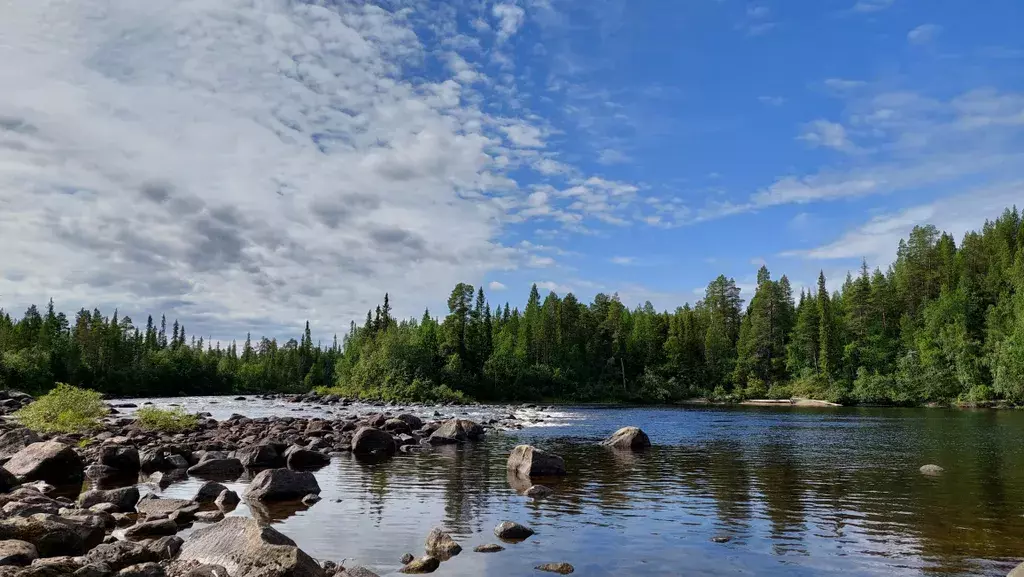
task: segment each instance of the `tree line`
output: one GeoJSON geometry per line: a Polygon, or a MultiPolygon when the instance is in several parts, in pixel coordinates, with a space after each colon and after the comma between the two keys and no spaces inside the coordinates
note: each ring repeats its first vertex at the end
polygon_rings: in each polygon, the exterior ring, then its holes
{"type": "Polygon", "coordinates": [[[336,337],[330,347],[313,346],[309,331],[281,346],[273,339],[224,347],[187,338],[176,321],[168,338],[164,319],[157,328],[150,317],[144,330],[133,326],[131,319],[80,310],[73,326],[50,305],[44,315],[32,306],[17,322],[0,310],[0,379],[9,386],[43,391],[55,381],[83,384],[114,394],[171,394],[252,391],[299,391],[320,387],[351,396],[409,400],[527,400],[670,402],[699,397],[718,399],[810,397],[847,403],[900,404],[1004,401],[1024,404],[1024,222],[1015,207],[957,242],[932,226],[918,226],[899,245],[896,259],[885,271],[864,265],[831,289],[823,273],[815,286],[796,295],[786,275],[774,280],[765,266],[758,271],[756,290],[746,303],[734,280],[721,275],[709,283],[700,302],[658,312],[650,302],[630,309],[615,295],[597,294],[589,304],[532,287],[524,308],[491,304],[483,290],[460,282],[449,295],[446,317],[394,318],[388,296],[358,324],[353,322],[340,345],[336,337]]]}

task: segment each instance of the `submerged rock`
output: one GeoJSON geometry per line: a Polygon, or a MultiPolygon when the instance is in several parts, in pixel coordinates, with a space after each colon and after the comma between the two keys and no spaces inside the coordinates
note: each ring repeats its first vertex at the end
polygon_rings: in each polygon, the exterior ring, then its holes
{"type": "Polygon", "coordinates": [[[354,454],[366,454],[376,452],[382,452],[388,454],[394,454],[397,450],[397,446],[392,436],[388,433],[372,427],[363,427],[358,429],[351,442],[351,449],[354,454]]]}
{"type": "Polygon", "coordinates": [[[574,567],[570,564],[562,562],[560,563],[546,563],[536,567],[537,570],[556,573],[565,575],[566,574],[570,574],[574,572],[574,567]]]}
{"type": "Polygon", "coordinates": [[[196,561],[202,564],[223,566],[232,577],[251,575],[286,575],[290,577],[326,577],[326,573],[314,559],[297,547],[293,541],[271,527],[262,527],[253,519],[241,517],[228,517],[216,524],[195,531],[183,545],[178,556],[178,561],[196,561]]]}
{"type": "Polygon", "coordinates": [[[530,445],[519,445],[512,450],[507,462],[507,470],[523,477],[538,476],[551,476],[566,475],[564,460],[559,456],[547,453],[530,445]]]}
{"type": "Polygon", "coordinates": [[[553,490],[546,486],[542,485],[531,485],[524,493],[524,495],[535,498],[540,498],[548,496],[552,494],[553,490]]]}
{"type": "Polygon", "coordinates": [[[484,553],[493,553],[502,551],[505,549],[501,545],[495,544],[485,544],[477,546],[474,550],[475,552],[484,553]]]}
{"type": "Polygon", "coordinates": [[[450,535],[439,528],[435,528],[428,534],[425,545],[425,549],[428,554],[437,556],[443,559],[447,559],[460,553],[462,548],[450,535]]]}
{"type": "Polygon", "coordinates": [[[436,571],[440,565],[440,561],[437,557],[429,556],[423,556],[408,563],[398,572],[406,574],[421,574],[430,573],[436,571]]]}
{"type": "Polygon", "coordinates": [[[511,541],[521,541],[527,539],[535,533],[533,530],[520,524],[508,521],[504,521],[494,528],[494,535],[502,540],[511,541]]]}
{"type": "Polygon", "coordinates": [[[932,464],[927,464],[919,468],[920,472],[925,475],[934,476],[941,475],[945,470],[940,466],[932,464]]]}
{"type": "Polygon", "coordinates": [[[245,498],[264,501],[278,501],[300,499],[309,494],[319,494],[321,490],[314,475],[309,472],[295,471],[283,468],[281,469],[271,469],[260,472],[247,487],[244,493],[245,498]]]}
{"type": "Polygon", "coordinates": [[[600,443],[603,445],[617,449],[630,450],[642,450],[651,446],[650,440],[647,434],[638,427],[628,426],[620,429],[600,443]]]}

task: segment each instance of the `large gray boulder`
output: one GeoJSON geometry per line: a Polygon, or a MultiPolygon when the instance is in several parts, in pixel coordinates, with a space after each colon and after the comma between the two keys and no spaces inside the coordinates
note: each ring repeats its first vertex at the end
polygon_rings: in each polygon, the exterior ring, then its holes
{"type": "Polygon", "coordinates": [[[102,542],[105,532],[103,527],[84,523],[51,514],[35,514],[27,517],[14,517],[0,521],[0,540],[16,539],[33,543],[41,557],[68,556],[83,555],[89,550],[102,542]]]}
{"type": "Polygon", "coordinates": [[[504,521],[494,528],[494,534],[499,538],[506,541],[521,541],[526,539],[535,534],[533,530],[520,524],[508,521],[504,521]]]}
{"type": "Polygon", "coordinates": [[[388,454],[394,454],[397,450],[397,446],[392,436],[388,433],[372,427],[360,427],[353,437],[351,444],[352,452],[356,454],[367,454],[377,452],[382,452],[388,454]]]}
{"type": "Polygon", "coordinates": [[[620,429],[600,443],[603,445],[617,449],[630,450],[642,450],[651,446],[650,440],[647,434],[638,427],[628,426],[620,429]]]}
{"type": "Polygon", "coordinates": [[[202,485],[193,499],[196,503],[203,504],[213,504],[221,493],[228,490],[225,486],[214,481],[208,481],[202,485]]]}
{"type": "Polygon", "coordinates": [[[136,448],[131,446],[113,445],[105,445],[100,448],[98,458],[99,464],[109,467],[116,470],[121,473],[136,473],[140,470],[141,466],[140,454],[136,448]]]}
{"type": "Polygon", "coordinates": [[[5,462],[27,446],[41,441],[38,435],[33,431],[27,428],[18,428],[6,432],[0,436],[0,462],[5,462]]]}
{"type": "Polygon", "coordinates": [[[261,469],[282,467],[285,463],[285,459],[279,452],[276,446],[266,443],[246,447],[236,452],[236,456],[246,468],[261,469]]]}
{"type": "Polygon", "coordinates": [[[220,479],[235,479],[242,475],[244,468],[240,460],[236,458],[208,458],[187,469],[190,476],[220,479]]]}
{"type": "Polygon", "coordinates": [[[68,484],[82,481],[84,474],[84,463],[71,446],[55,441],[45,441],[31,444],[15,454],[3,467],[22,482],[40,480],[56,485],[68,484]]]}
{"type": "Polygon", "coordinates": [[[89,508],[97,504],[104,503],[109,503],[115,505],[118,512],[129,512],[133,511],[140,498],[139,490],[134,486],[116,489],[108,490],[91,490],[81,494],[78,501],[80,507],[85,508],[89,508]]]}
{"type": "Polygon", "coordinates": [[[473,421],[462,419],[450,419],[441,424],[442,425],[431,434],[431,439],[436,438],[453,439],[459,442],[464,442],[470,440],[480,440],[485,434],[483,427],[473,421]]]}
{"type": "Polygon", "coordinates": [[[0,566],[24,566],[28,565],[33,561],[38,558],[38,553],[35,546],[29,542],[13,539],[0,541],[0,566]]]}
{"type": "Polygon", "coordinates": [[[174,521],[170,519],[159,519],[157,520],[141,522],[126,529],[124,534],[126,538],[133,539],[145,539],[149,538],[174,535],[179,529],[178,524],[174,521]]]}
{"type": "Polygon", "coordinates": [[[282,469],[270,469],[260,472],[245,489],[244,496],[247,500],[268,501],[282,501],[300,499],[309,494],[319,494],[321,490],[313,473],[280,468],[282,469]]]}
{"type": "Polygon", "coordinates": [[[507,462],[507,470],[520,477],[541,476],[557,476],[566,474],[564,460],[559,456],[547,453],[530,445],[519,445],[512,450],[507,462]]]}
{"type": "Polygon", "coordinates": [[[199,509],[198,504],[192,501],[181,499],[170,499],[158,498],[150,494],[136,502],[136,509],[138,512],[148,516],[166,516],[178,511],[183,510],[195,512],[199,509]]]}
{"type": "Polygon", "coordinates": [[[446,560],[453,556],[458,555],[463,549],[450,535],[439,528],[434,528],[427,536],[425,544],[425,551],[430,555],[446,560]]]}
{"type": "Polygon", "coordinates": [[[327,455],[298,446],[292,446],[285,452],[287,468],[300,470],[311,469],[318,469],[328,465],[331,459],[327,455]]]}
{"type": "Polygon", "coordinates": [[[131,541],[120,540],[112,543],[101,544],[87,553],[84,560],[89,564],[107,564],[114,572],[131,565],[161,560],[160,556],[150,548],[142,544],[131,541]]]}
{"type": "Polygon", "coordinates": [[[253,519],[241,517],[228,517],[216,524],[195,531],[183,545],[178,556],[178,561],[193,561],[208,565],[219,565],[225,568],[231,577],[246,577],[252,575],[263,577],[326,577],[326,573],[314,559],[297,547],[293,541],[271,527],[262,527],[253,519]]]}
{"type": "Polygon", "coordinates": [[[440,566],[441,560],[435,557],[428,555],[412,560],[399,570],[400,573],[407,574],[422,574],[431,573],[437,570],[440,566]]]}

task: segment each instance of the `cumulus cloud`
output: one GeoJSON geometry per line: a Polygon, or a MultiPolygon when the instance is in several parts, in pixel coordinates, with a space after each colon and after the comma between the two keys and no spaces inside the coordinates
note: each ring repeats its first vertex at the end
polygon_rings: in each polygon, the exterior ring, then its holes
{"type": "Polygon", "coordinates": [[[850,140],[844,127],[840,124],[822,119],[818,119],[808,124],[804,127],[804,131],[798,138],[814,146],[825,147],[843,151],[849,151],[856,148],[850,140]]]}
{"type": "Polygon", "coordinates": [[[525,19],[525,10],[515,4],[503,3],[493,5],[492,12],[498,23],[498,30],[497,35],[500,43],[514,36],[522,25],[525,19]]]}
{"type": "Polygon", "coordinates": [[[907,37],[908,41],[912,44],[919,45],[927,44],[933,41],[942,31],[942,27],[936,24],[924,24],[915,28],[908,32],[907,37]]]}
{"type": "Polygon", "coordinates": [[[491,281],[488,285],[488,289],[492,291],[502,291],[507,289],[506,285],[498,281],[491,281]]]}

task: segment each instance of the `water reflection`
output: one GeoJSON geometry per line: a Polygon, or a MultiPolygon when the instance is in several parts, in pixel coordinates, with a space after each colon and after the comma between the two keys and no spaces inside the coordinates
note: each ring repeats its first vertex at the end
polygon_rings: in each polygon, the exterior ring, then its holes
{"type": "MultiPolygon", "coordinates": [[[[386,576],[398,569],[403,552],[419,553],[432,526],[445,526],[468,551],[441,566],[447,576],[485,575],[500,577],[529,574],[541,562],[568,561],[583,575],[823,575],[918,575],[938,572],[955,575],[1003,575],[1024,557],[1024,458],[1024,413],[879,410],[611,410],[577,409],[567,425],[493,434],[483,444],[441,448],[380,459],[341,455],[316,473],[324,500],[312,506],[241,507],[232,514],[250,514],[273,523],[313,556],[365,565],[386,576]],[[523,441],[564,456],[568,476],[527,480],[508,476],[504,462],[509,451],[523,441]],[[642,453],[623,453],[594,445],[595,440],[626,423],[645,427],[656,446],[642,453]],[[494,542],[493,527],[503,520],[517,521],[535,528],[537,535],[498,554],[473,554],[474,546],[494,542]],[[536,482],[552,488],[552,496],[534,500],[521,494],[536,482]],[[940,463],[947,473],[933,479],[917,471],[924,463],[940,463]]],[[[192,496],[201,482],[193,479],[166,488],[164,496],[192,496]]],[[[244,412],[223,401],[219,408],[244,412]]],[[[245,482],[228,484],[241,493],[245,482]]]]}

